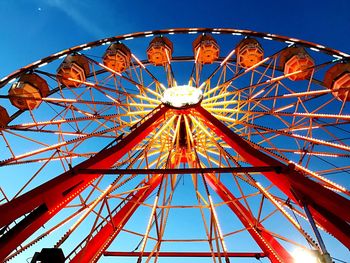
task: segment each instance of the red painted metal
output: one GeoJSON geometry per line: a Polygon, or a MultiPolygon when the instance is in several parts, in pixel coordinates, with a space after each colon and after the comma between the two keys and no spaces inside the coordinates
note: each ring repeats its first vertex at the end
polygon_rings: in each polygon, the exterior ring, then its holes
{"type": "MultiPolygon", "coordinates": [[[[184,257],[197,257],[195,258],[202,257],[212,257],[213,255],[216,257],[220,256],[223,257],[223,253],[218,254],[220,253],[214,252],[215,253],[207,252],[159,252],[155,253],[149,252],[121,252],[107,251],[102,254],[105,256],[129,257],[149,257],[150,255],[160,257],[177,257],[175,258],[184,257]]],[[[261,252],[226,252],[225,255],[226,255],[231,258],[231,257],[250,258],[257,258],[257,259],[261,258],[266,257],[266,254],[261,252]]]]}
{"type": "Polygon", "coordinates": [[[242,157],[253,166],[279,166],[283,168],[279,173],[275,171],[267,172],[262,172],[267,178],[291,199],[303,208],[303,203],[307,203],[316,221],[325,229],[350,249],[350,209],[344,209],[350,206],[350,201],[342,196],[332,191],[309,179],[299,172],[295,170],[293,166],[288,166],[256,149],[213,116],[201,106],[197,106],[193,112],[198,117],[211,129],[238,153],[242,157]]]}
{"type": "Polygon", "coordinates": [[[214,174],[203,174],[206,181],[212,188],[221,198],[227,205],[236,215],[240,220],[247,230],[267,256],[271,261],[273,263],[294,263],[293,259],[289,253],[285,249],[268,231],[266,231],[262,224],[258,223],[251,213],[248,211],[246,207],[242,205],[232,193],[218,180],[214,174]]]}
{"type": "Polygon", "coordinates": [[[157,174],[161,173],[170,174],[177,174],[210,173],[231,173],[229,174],[236,173],[259,173],[269,171],[275,171],[280,170],[281,167],[263,166],[257,167],[226,167],[204,168],[193,168],[163,169],[82,169],[79,171],[83,173],[100,174],[157,174]]]}
{"type": "MultiPolygon", "coordinates": [[[[141,123],[135,126],[130,134],[123,139],[116,145],[103,150],[95,156],[68,171],[21,196],[5,204],[0,207],[0,226],[3,227],[27,213],[26,217],[0,238],[0,260],[4,259],[7,255],[49,220],[82,191],[92,183],[101,174],[89,173],[87,169],[108,169],[127,152],[143,139],[163,121],[169,108],[161,106],[141,123]]],[[[310,180],[300,173],[294,170],[292,166],[288,166],[254,148],[247,142],[228,128],[199,105],[191,113],[203,120],[205,124],[242,156],[245,160],[255,167],[282,167],[281,171],[274,169],[267,171],[262,169],[262,173],[291,199],[300,204],[307,203],[313,215],[318,223],[350,249],[350,211],[343,207],[350,207],[350,201],[310,180]]],[[[158,175],[151,176],[148,182],[149,186],[138,191],[112,219],[113,224],[106,224],[87,244],[77,255],[72,262],[86,262],[99,258],[110,243],[116,236],[140,204],[160,183],[162,176],[158,175]]],[[[269,257],[272,262],[292,262],[289,254],[261,224],[257,224],[255,219],[244,206],[240,204],[228,189],[218,181],[213,174],[206,173],[205,178],[211,186],[236,214],[262,249],[265,256],[269,257]]]]}
{"type": "Polygon", "coordinates": [[[18,218],[28,213],[29,219],[25,218],[16,225],[8,232],[3,235],[0,239],[0,262],[12,251],[63,208],[73,199],[96,179],[101,174],[91,174],[79,173],[79,169],[90,169],[109,168],[137,144],[141,141],[156,127],[165,119],[165,115],[168,110],[168,107],[160,106],[131,132],[131,133],[114,146],[103,150],[91,158],[83,162],[70,171],[66,172],[34,189],[0,206],[0,227],[8,225],[18,218]],[[31,215],[35,212],[35,219],[30,221],[31,215]],[[37,207],[41,207],[40,213],[36,212],[37,207]]]}
{"type": "Polygon", "coordinates": [[[92,237],[82,250],[70,261],[71,263],[90,262],[95,262],[103,255],[103,251],[108,248],[110,244],[120,232],[124,226],[136,210],[140,205],[152,192],[160,183],[163,177],[163,174],[159,174],[157,175],[153,175],[146,183],[149,187],[141,189],[134,194],[131,194],[129,200],[109,221],[96,235],[92,237]]]}

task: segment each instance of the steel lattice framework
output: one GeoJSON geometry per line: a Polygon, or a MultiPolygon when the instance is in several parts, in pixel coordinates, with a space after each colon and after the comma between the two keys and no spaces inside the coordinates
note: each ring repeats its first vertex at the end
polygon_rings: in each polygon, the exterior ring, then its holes
{"type": "MultiPolygon", "coordinates": [[[[62,248],[67,262],[97,262],[111,256],[128,258],[133,262],[161,261],[172,257],[209,259],[215,262],[227,262],[236,257],[274,262],[294,262],[292,251],[298,247],[323,256],[350,249],[349,157],[350,153],[349,135],[350,131],[348,93],[350,86],[349,55],[320,45],[296,39],[244,30],[228,29],[191,28],[143,32],[108,38],[70,48],[33,63],[0,80],[0,104],[8,113],[8,121],[0,122],[1,148],[0,168],[2,172],[0,214],[0,259],[4,261],[31,256],[42,247],[62,248]],[[178,82],[202,91],[202,97],[199,102],[179,107],[163,102],[164,91],[178,87],[178,82]],[[34,92],[38,87],[22,76],[39,75],[49,87],[47,94],[40,90],[36,95],[11,93],[17,83],[28,84],[27,91],[34,92]],[[250,65],[243,64],[244,44],[253,38],[259,45],[252,41],[246,50],[262,53],[262,58],[250,65]],[[299,64],[306,60],[309,66],[286,72],[287,64],[297,53],[299,64]],[[106,63],[106,56],[112,51],[119,56],[113,63],[124,63],[121,71],[106,63]],[[325,77],[333,66],[340,72],[330,85],[325,77]],[[71,76],[62,76],[62,62],[67,63],[71,76]],[[27,109],[15,107],[14,100],[24,99],[27,109]],[[151,51],[159,60],[164,53],[165,62],[158,64],[152,60],[151,51]],[[106,46],[117,42],[116,50],[106,51],[106,46]],[[334,88],[337,82],[342,81],[339,89],[334,88]],[[85,72],[73,75],[75,69],[85,72]]],[[[7,114],[0,112],[4,121],[7,114]]]]}

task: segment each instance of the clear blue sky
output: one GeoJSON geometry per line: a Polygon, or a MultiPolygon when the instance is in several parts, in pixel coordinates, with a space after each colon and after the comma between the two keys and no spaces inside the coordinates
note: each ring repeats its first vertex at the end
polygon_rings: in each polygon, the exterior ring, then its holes
{"type": "Polygon", "coordinates": [[[194,0],[190,1],[179,0],[175,1],[131,1],[117,0],[113,1],[75,0],[1,0],[0,5],[1,32],[0,51],[0,78],[18,68],[43,57],[68,47],[108,36],[118,35],[123,33],[175,27],[225,27],[247,29],[284,35],[309,40],[350,53],[349,41],[350,37],[350,17],[349,13],[350,2],[346,0],[326,1],[305,1],[301,0],[287,1],[237,1],[227,0],[205,1],[194,0]]]}
{"type": "MultiPolygon", "coordinates": [[[[247,29],[278,34],[303,39],[336,49],[350,53],[350,0],[320,1],[295,0],[291,1],[266,1],[252,0],[248,1],[220,0],[211,1],[189,0],[164,1],[118,0],[113,1],[91,0],[0,0],[0,31],[1,35],[0,46],[0,79],[15,70],[32,62],[64,49],[87,42],[106,37],[134,32],[158,29],[185,27],[215,27],[247,29]]],[[[345,259],[342,254],[340,258],[345,259]]]]}

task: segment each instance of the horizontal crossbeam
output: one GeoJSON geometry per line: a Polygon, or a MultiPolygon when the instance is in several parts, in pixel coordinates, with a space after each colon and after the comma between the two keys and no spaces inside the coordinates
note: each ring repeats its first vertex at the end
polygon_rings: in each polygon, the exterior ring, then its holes
{"type": "MultiPolygon", "coordinates": [[[[216,256],[214,257],[223,256],[223,253],[218,254],[220,253],[214,252],[215,253],[207,252],[153,252],[155,253],[149,252],[122,252],[106,251],[105,253],[104,251],[104,256],[108,256],[129,257],[141,257],[139,256],[146,257],[152,256],[163,257],[209,257],[216,256]]],[[[257,258],[257,259],[261,258],[266,257],[265,253],[259,252],[225,252],[225,257],[226,255],[231,258],[233,257],[248,258],[257,258]]]]}
{"type": "Polygon", "coordinates": [[[86,174],[185,174],[218,173],[254,173],[269,172],[273,171],[278,173],[281,171],[281,167],[277,166],[258,166],[254,167],[233,167],[201,168],[165,169],[80,169],[78,172],[86,174]]]}

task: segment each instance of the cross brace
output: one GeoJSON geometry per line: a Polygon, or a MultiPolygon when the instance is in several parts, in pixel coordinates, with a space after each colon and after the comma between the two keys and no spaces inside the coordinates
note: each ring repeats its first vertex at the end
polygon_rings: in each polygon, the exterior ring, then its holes
{"type": "Polygon", "coordinates": [[[259,173],[264,172],[275,171],[279,173],[282,167],[274,166],[258,166],[256,167],[228,167],[206,168],[186,168],[180,169],[182,168],[174,169],[80,169],[79,172],[86,174],[145,174],[190,174],[213,173],[259,173]]]}
{"type": "MultiPolygon", "coordinates": [[[[102,254],[105,256],[128,257],[141,257],[139,256],[146,257],[152,256],[163,257],[177,257],[175,258],[184,257],[214,257],[223,256],[222,252],[220,254],[216,252],[213,253],[209,252],[159,252],[155,253],[149,252],[123,252],[107,251],[102,254]]],[[[227,252],[224,254],[231,258],[235,257],[236,258],[240,257],[241,258],[257,258],[257,259],[261,258],[266,257],[266,254],[261,252],[227,252]]]]}

